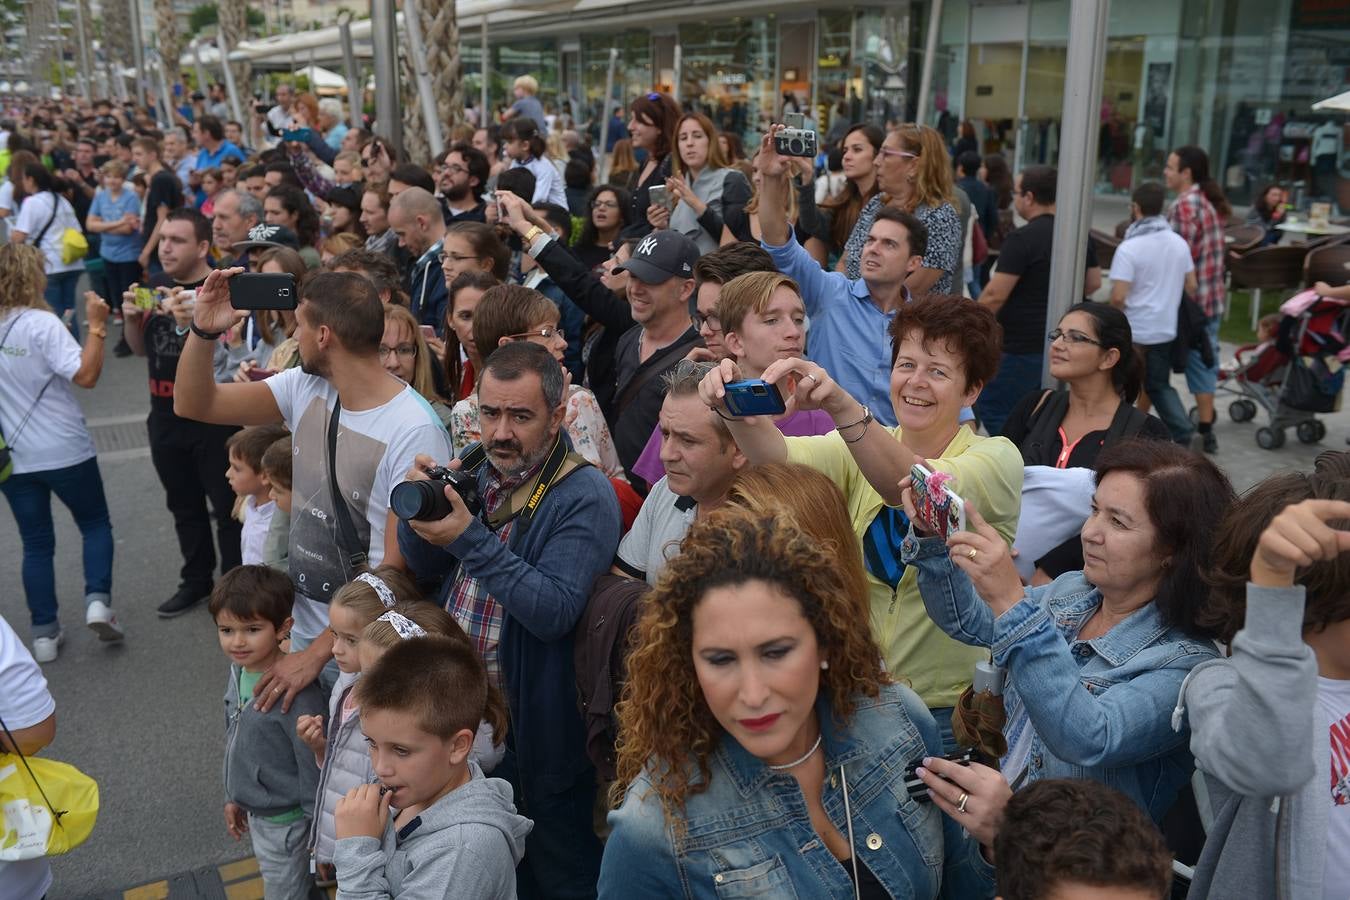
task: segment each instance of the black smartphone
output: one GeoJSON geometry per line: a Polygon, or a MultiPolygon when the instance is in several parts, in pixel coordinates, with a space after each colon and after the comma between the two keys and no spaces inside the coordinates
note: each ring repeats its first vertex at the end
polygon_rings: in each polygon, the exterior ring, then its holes
{"type": "Polygon", "coordinates": [[[287,273],[241,273],[229,279],[231,307],[238,310],[294,310],[299,305],[294,275],[287,273]]]}

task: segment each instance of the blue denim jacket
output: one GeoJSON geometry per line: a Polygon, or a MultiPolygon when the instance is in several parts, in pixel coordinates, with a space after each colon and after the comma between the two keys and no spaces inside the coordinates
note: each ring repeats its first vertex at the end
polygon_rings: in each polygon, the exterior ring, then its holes
{"type": "MultiPolygon", "coordinates": [[[[684,810],[686,837],[677,847],[646,772],[631,784],[620,808],[609,815],[613,830],[605,849],[599,886],[600,900],[640,898],[853,898],[854,892],[847,868],[835,858],[811,825],[806,803],[796,780],[789,773],[775,773],[726,734],[710,759],[707,790],[688,796],[684,810]]],[[[863,698],[846,726],[834,721],[824,694],[817,702],[828,774],[823,791],[824,810],[841,834],[848,835],[841,770],[846,774],[856,856],[895,898],[992,898],[994,869],[983,859],[977,842],[932,804],[910,800],[904,786],[905,765],[941,751],[935,723],[919,697],[906,687],[889,684],[876,699],[863,698]]]]}
{"type": "Polygon", "coordinates": [[[1049,778],[1091,778],[1122,791],[1160,822],[1194,769],[1186,732],[1172,731],[1171,716],[1186,674],[1200,662],[1219,656],[1215,646],[1164,624],[1155,604],[1147,604],[1095,640],[1078,641],[1079,630],[1101,604],[1101,593],[1078,572],[1065,573],[1049,585],[1027,588],[1021,601],[997,618],[975,591],[968,577],[953,565],[941,538],[919,539],[911,532],[902,545],[902,561],[917,566],[919,589],[929,616],[948,635],[967,644],[992,647],[995,662],[1008,670],[1005,705],[1020,697],[1033,731],[1025,781],[1049,778]]]}

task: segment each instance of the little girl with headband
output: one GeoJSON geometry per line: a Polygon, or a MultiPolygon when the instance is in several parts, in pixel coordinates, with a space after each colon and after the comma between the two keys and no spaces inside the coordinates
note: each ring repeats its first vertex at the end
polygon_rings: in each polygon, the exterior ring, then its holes
{"type": "Polygon", "coordinates": [[[337,803],[351,788],[372,781],[374,777],[352,689],[363,668],[358,650],[363,630],[388,610],[417,602],[420,595],[414,583],[396,567],[382,567],[360,574],[333,594],[329,607],[330,627],[334,637],[333,656],[341,673],[330,697],[327,724],[322,716],[300,716],[296,723],[297,735],[311,748],[321,769],[309,842],[311,866],[321,883],[329,879],[335,850],[335,825],[333,815],[337,803]]]}
{"type": "MultiPolygon", "coordinates": [[[[373,666],[387,650],[403,640],[431,635],[450,639],[471,646],[468,637],[450,614],[432,602],[414,602],[386,612],[368,626],[362,634],[359,650],[363,670],[373,666]]],[[[487,774],[492,772],[504,757],[508,716],[505,701],[499,691],[489,683],[486,715],[478,727],[470,757],[487,774]]]]}

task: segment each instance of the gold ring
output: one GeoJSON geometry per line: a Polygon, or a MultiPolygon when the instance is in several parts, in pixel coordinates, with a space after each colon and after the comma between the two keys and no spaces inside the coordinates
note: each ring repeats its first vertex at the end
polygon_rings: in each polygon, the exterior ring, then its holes
{"type": "Polygon", "coordinates": [[[957,806],[957,813],[966,813],[966,805],[969,799],[969,795],[967,793],[963,792],[960,796],[957,806]]]}
{"type": "Polygon", "coordinates": [[[281,693],[284,689],[281,687],[276,687],[273,692],[276,693],[281,693]]]}
{"type": "Polygon", "coordinates": [[[968,559],[973,560],[977,557],[978,549],[971,547],[967,554],[968,559]]]}
{"type": "Polygon", "coordinates": [[[818,377],[811,373],[806,373],[804,377],[809,378],[818,385],[821,383],[818,377]]]}

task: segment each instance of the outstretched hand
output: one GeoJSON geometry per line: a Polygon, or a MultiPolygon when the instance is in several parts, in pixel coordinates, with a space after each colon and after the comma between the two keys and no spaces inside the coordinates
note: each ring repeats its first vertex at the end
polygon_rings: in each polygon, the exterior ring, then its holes
{"type": "MultiPolygon", "coordinates": [[[[967,502],[965,506],[967,530],[954,533],[949,537],[947,544],[952,562],[969,577],[978,595],[988,604],[995,615],[1000,615],[1023,598],[1023,586],[1008,545],[1001,535],[985,521],[972,504],[967,502]]],[[[905,493],[906,514],[913,515],[912,488],[905,493]]]]}
{"type": "Polygon", "coordinates": [[[1260,537],[1250,566],[1250,579],[1253,584],[1265,587],[1286,587],[1292,585],[1298,568],[1333,559],[1342,553],[1350,551],[1350,531],[1335,528],[1327,523],[1331,520],[1350,520],[1350,502],[1334,500],[1309,499],[1286,507],[1272,520],[1260,537]]]}
{"type": "Polygon", "coordinates": [[[226,332],[235,324],[237,315],[230,303],[229,280],[245,271],[241,266],[214,270],[213,269],[196,293],[195,305],[193,311],[193,321],[202,332],[226,332]]]}

